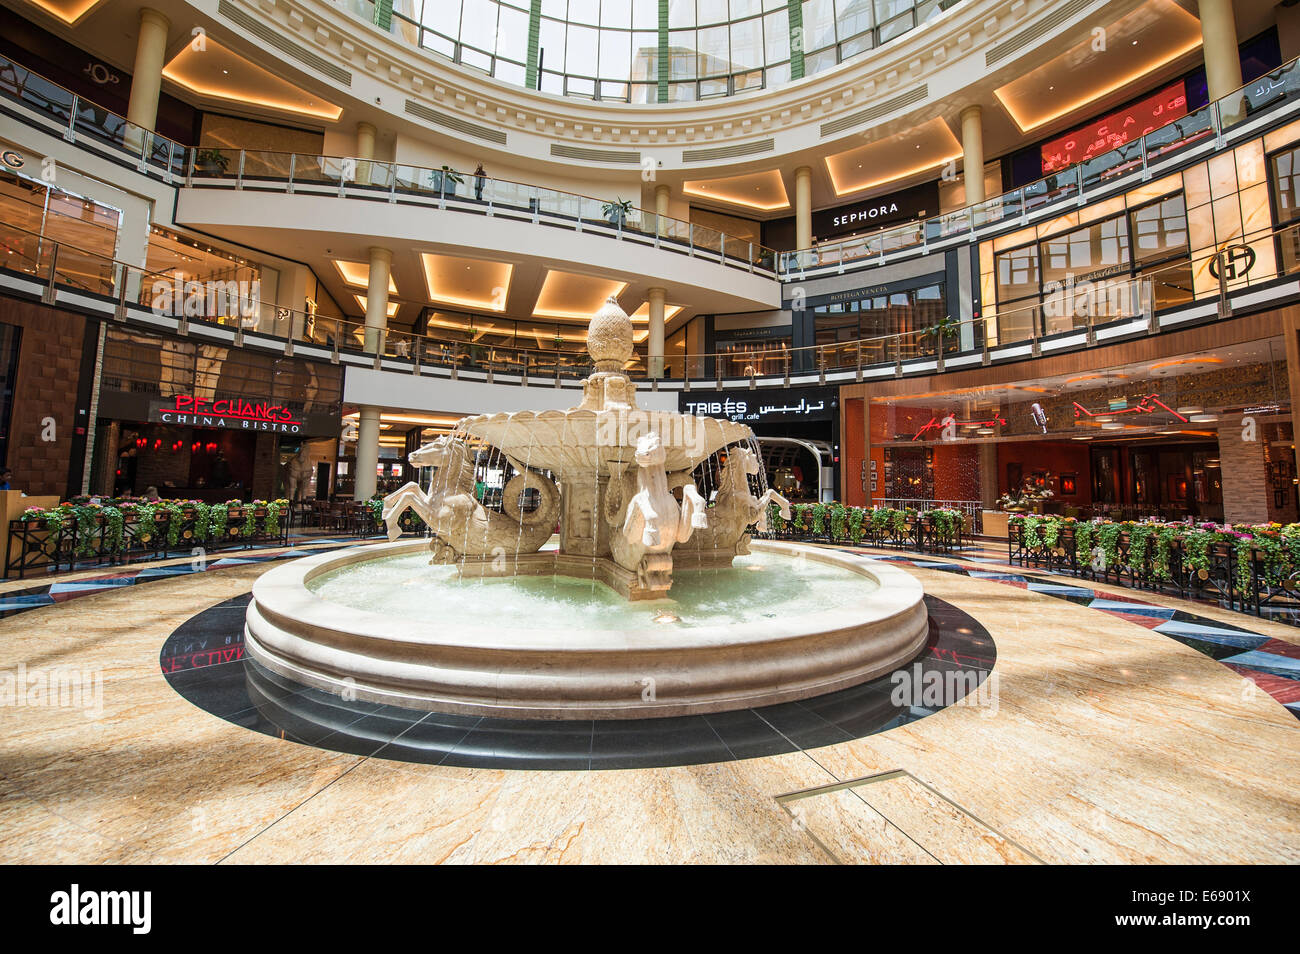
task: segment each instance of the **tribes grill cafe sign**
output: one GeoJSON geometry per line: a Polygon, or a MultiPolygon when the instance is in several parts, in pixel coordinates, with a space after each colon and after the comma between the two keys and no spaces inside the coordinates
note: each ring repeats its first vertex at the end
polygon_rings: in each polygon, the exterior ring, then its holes
{"type": "Polygon", "coordinates": [[[190,395],[175,395],[171,405],[151,409],[149,420],[165,424],[221,428],[250,431],[262,431],[286,434],[300,434],[305,422],[296,418],[287,408],[264,401],[256,402],[239,397],[223,398],[210,401],[190,395]]]}
{"type": "Polygon", "coordinates": [[[1187,114],[1187,99],[1185,85],[1181,80],[1160,92],[1126,108],[1044,144],[1041,149],[1042,171],[1045,175],[1097,156],[1119,147],[1187,114]]]}

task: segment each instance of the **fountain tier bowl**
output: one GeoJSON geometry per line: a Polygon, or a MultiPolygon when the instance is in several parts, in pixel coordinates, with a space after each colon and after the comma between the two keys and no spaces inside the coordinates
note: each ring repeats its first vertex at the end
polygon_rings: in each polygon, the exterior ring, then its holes
{"type": "Polygon", "coordinates": [[[425,567],[426,542],[414,540],[299,559],[271,570],[256,581],[246,619],[246,650],[258,664],[295,681],[357,698],[414,708],[495,717],[562,719],[646,718],[747,708],[807,698],[865,682],[910,661],[925,643],[929,626],[921,588],[915,579],[887,563],[864,565],[848,555],[785,543],[753,542],[754,555],[727,570],[680,573],[670,600],[634,604],[611,600],[604,586],[576,578],[511,578],[485,581],[456,579],[452,567],[425,567]],[[511,617],[510,605],[534,608],[526,617],[511,617]],[[390,588],[365,594],[370,581],[390,588]]]}

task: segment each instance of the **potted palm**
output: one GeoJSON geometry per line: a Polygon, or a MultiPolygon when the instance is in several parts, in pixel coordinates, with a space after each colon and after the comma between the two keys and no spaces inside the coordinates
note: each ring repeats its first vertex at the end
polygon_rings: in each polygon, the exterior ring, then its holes
{"type": "Polygon", "coordinates": [[[632,201],[619,198],[613,201],[602,203],[602,213],[612,226],[622,228],[626,223],[626,219],[632,208],[632,201]]]}
{"type": "Polygon", "coordinates": [[[430,182],[433,189],[444,195],[455,196],[457,185],[463,184],[464,180],[456,171],[444,164],[440,170],[430,171],[430,182]]]}
{"type": "Polygon", "coordinates": [[[203,175],[215,176],[224,174],[229,164],[229,158],[218,149],[206,149],[196,151],[194,163],[196,172],[203,175]]]}

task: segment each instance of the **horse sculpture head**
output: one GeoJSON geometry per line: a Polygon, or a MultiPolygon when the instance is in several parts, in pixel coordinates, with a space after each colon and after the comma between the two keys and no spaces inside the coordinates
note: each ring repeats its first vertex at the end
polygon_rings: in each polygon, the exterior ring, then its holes
{"type": "Polygon", "coordinates": [[[449,435],[443,435],[411,452],[407,460],[415,467],[443,467],[450,463],[455,463],[468,458],[468,448],[463,440],[449,435]]]}
{"type": "Polygon", "coordinates": [[[662,467],[666,460],[666,452],[662,445],[659,435],[655,432],[651,432],[638,439],[636,444],[635,459],[639,467],[662,467]]]}

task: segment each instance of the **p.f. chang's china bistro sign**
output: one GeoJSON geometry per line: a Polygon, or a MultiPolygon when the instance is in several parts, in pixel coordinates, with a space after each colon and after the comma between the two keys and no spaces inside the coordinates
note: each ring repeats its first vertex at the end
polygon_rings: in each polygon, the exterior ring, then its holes
{"type": "Polygon", "coordinates": [[[254,431],[264,431],[285,434],[300,434],[305,423],[296,417],[285,407],[263,401],[250,401],[241,397],[221,398],[210,401],[190,395],[176,395],[169,405],[151,408],[149,420],[157,423],[254,431]]]}

